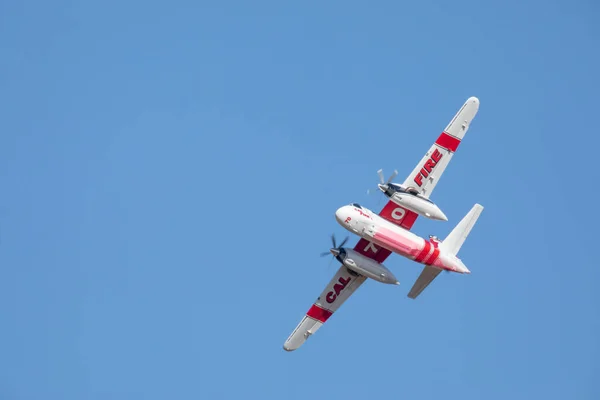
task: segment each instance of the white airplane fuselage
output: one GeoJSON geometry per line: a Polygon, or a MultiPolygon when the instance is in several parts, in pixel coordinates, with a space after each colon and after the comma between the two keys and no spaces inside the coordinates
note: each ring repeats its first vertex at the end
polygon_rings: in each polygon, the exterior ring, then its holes
{"type": "Polygon", "coordinates": [[[338,223],[351,232],[375,244],[385,248],[395,253],[419,263],[458,273],[470,273],[461,260],[454,255],[444,251],[435,241],[428,241],[403,228],[398,226],[363,207],[359,208],[353,205],[347,205],[338,209],[335,214],[338,223]]]}

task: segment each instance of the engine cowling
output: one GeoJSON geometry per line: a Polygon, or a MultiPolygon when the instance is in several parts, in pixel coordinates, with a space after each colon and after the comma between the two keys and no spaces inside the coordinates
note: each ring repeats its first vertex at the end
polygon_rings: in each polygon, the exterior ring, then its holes
{"type": "Polygon", "coordinates": [[[405,208],[429,219],[446,221],[448,220],[446,216],[436,204],[432,202],[411,194],[401,193],[397,192],[389,197],[393,202],[405,208]]]}
{"type": "Polygon", "coordinates": [[[391,271],[388,270],[384,265],[373,260],[351,249],[345,249],[345,254],[342,263],[349,269],[359,274],[386,284],[394,284],[399,285],[398,281],[391,271]]]}

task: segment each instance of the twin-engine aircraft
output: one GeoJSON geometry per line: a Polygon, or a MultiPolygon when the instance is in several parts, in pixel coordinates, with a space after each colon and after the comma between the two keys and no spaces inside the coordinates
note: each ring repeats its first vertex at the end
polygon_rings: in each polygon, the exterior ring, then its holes
{"type": "Polygon", "coordinates": [[[425,266],[407,296],[414,299],[444,270],[464,274],[471,273],[457,254],[483,209],[482,205],[476,204],[443,241],[431,236],[427,241],[409,231],[419,215],[435,220],[448,220],[437,205],[430,200],[430,196],[478,111],[480,101],[475,97],[471,97],[464,104],[415,168],[402,184],[393,183],[397,170],[385,182],[382,169],[378,171],[380,182],[378,189],[390,199],[378,215],[356,203],[341,207],[335,213],[336,222],[361,238],[353,249],[343,247],[346,241],[337,246],[333,237],[330,252],[342,265],[282,347],[287,351],[296,350],[330,318],[333,314],[367,278],[388,284],[399,284],[394,275],[382,263],[393,252],[425,266]]]}

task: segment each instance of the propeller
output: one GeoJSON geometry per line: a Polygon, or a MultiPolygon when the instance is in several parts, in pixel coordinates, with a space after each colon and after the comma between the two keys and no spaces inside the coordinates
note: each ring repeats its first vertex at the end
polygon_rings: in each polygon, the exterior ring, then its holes
{"type": "Polygon", "coordinates": [[[390,184],[394,178],[398,175],[398,171],[394,169],[394,172],[390,176],[387,181],[385,181],[382,168],[377,171],[380,179],[380,184],[378,184],[377,189],[370,189],[366,192],[369,194],[374,190],[379,190],[383,192],[387,190],[389,182],[390,184]]]}
{"type": "Polygon", "coordinates": [[[322,257],[332,254],[334,258],[338,256],[339,254],[343,252],[343,247],[348,240],[349,239],[348,235],[338,246],[336,243],[335,235],[333,234],[331,235],[332,247],[329,251],[325,252],[323,252],[319,255],[322,257]]]}

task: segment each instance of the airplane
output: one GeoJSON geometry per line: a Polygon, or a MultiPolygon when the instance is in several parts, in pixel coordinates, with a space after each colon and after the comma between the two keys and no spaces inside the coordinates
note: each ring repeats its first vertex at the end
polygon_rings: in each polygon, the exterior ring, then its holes
{"type": "Polygon", "coordinates": [[[391,182],[397,173],[389,178],[387,183],[383,183],[382,172],[378,172],[382,181],[379,188],[390,199],[378,215],[356,203],[339,208],[335,213],[336,219],[344,228],[361,237],[353,249],[343,247],[346,240],[337,246],[333,237],[330,252],[342,265],[284,343],[283,348],[287,351],[295,351],[328,320],[351,295],[369,278],[388,284],[399,284],[394,275],[382,264],[393,252],[425,265],[407,297],[414,299],[444,270],[462,273],[471,273],[456,255],[484,207],[476,204],[443,242],[434,237],[426,240],[409,232],[419,215],[438,220],[448,220],[431,200],[424,202],[435,205],[439,212],[432,207],[423,206],[420,201],[429,198],[469,128],[479,109],[479,98],[469,97],[401,186],[391,182]],[[417,200],[407,201],[396,193],[405,193],[417,200]]]}

